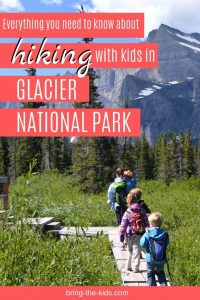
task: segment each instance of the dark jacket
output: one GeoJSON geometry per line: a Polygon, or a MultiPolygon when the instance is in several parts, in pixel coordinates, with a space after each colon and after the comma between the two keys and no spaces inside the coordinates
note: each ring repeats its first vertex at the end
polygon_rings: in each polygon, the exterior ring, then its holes
{"type": "Polygon", "coordinates": [[[138,200],[138,202],[148,215],[149,214],[151,213],[151,212],[144,200],[138,200]]]}

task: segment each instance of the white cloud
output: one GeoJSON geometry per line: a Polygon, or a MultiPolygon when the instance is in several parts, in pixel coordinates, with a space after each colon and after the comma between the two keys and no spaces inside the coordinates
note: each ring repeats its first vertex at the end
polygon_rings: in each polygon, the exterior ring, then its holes
{"type": "Polygon", "coordinates": [[[199,4],[199,0],[183,0],[181,1],[167,0],[116,0],[91,0],[91,10],[97,12],[145,12],[145,32],[147,35],[150,30],[158,28],[161,23],[168,25],[188,33],[193,32],[200,32],[200,23],[199,4]]]}
{"type": "Polygon", "coordinates": [[[23,5],[20,0],[0,0],[0,11],[3,12],[13,11],[16,12],[21,12],[25,10],[25,9],[23,5]]]}
{"type": "Polygon", "coordinates": [[[49,5],[53,4],[60,5],[63,3],[63,0],[41,0],[42,3],[49,5]]]}

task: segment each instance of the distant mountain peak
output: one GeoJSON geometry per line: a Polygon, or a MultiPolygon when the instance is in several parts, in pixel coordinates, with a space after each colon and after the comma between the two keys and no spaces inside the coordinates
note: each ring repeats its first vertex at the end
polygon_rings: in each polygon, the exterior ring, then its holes
{"type": "Polygon", "coordinates": [[[184,40],[183,42],[191,43],[196,44],[200,44],[200,33],[184,33],[184,32],[172,27],[165,24],[161,24],[158,29],[155,29],[150,32],[147,39],[148,42],[158,42],[162,40],[178,40],[182,39],[184,40]]]}

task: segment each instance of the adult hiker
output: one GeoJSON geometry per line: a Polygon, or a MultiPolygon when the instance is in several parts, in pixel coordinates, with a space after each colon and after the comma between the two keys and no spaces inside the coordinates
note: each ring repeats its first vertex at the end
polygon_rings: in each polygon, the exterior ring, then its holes
{"type": "Polygon", "coordinates": [[[125,179],[123,175],[124,174],[124,170],[120,167],[116,169],[115,173],[116,177],[113,183],[109,186],[108,191],[108,195],[107,193],[108,199],[107,203],[109,204],[111,210],[114,210],[116,214],[116,217],[117,225],[120,225],[122,217],[127,208],[125,199],[126,197],[126,186],[125,179]]]}
{"type": "Polygon", "coordinates": [[[134,176],[133,172],[129,170],[124,171],[124,175],[123,173],[126,183],[126,191],[127,195],[129,194],[130,190],[136,188],[137,182],[136,178],[134,176]]]}
{"type": "Polygon", "coordinates": [[[127,205],[126,198],[130,190],[136,187],[136,180],[133,176],[133,173],[129,170],[128,170],[124,172],[122,168],[117,168],[116,173],[115,171],[116,177],[113,183],[109,186],[108,193],[108,200],[107,202],[110,206],[111,210],[115,210],[117,222],[117,225],[120,225],[121,223],[122,218],[127,208],[127,205]]]}

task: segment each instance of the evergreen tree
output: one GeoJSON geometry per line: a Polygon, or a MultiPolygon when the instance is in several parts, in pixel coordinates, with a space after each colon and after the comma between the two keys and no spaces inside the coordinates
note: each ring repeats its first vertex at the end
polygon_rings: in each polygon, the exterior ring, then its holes
{"type": "Polygon", "coordinates": [[[184,177],[188,178],[192,176],[194,173],[194,154],[191,139],[191,135],[189,130],[186,134],[184,146],[184,152],[183,167],[183,171],[184,177]]]}
{"type": "Polygon", "coordinates": [[[7,138],[3,137],[1,137],[0,140],[0,176],[7,176],[8,172],[8,161],[9,163],[8,156],[8,143],[7,138]]]}
{"type": "Polygon", "coordinates": [[[166,135],[162,134],[159,139],[158,159],[158,163],[157,161],[158,167],[158,175],[157,173],[158,178],[159,178],[167,184],[165,185],[169,185],[172,180],[172,164],[170,152],[166,139],[166,135]]]}
{"type": "Polygon", "coordinates": [[[170,133],[170,135],[169,148],[171,159],[171,166],[172,178],[176,180],[179,179],[180,175],[180,149],[181,145],[180,142],[180,138],[174,133],[170,133]]]}
{"type": "Polygon", "coordinates": [[[198,139],[195,146],[194,150],[194,154],[195,168],[195,175],[198,175],[199,177],[200,173],[200,139],[198,139]]]}
{"type": "Polygon", "coordinates": [[[133,157],[135,165],[134,172],[134,173],[136,177],[136,178],[140,179],[142,178],[142,174],[141,170],[140,161],[141,143],[141,140],[138,138],[136,138],[134,142],[134,150],[133,157]]]}
{"type": "Polygon", "coordinates": [[[17,154],[18,144],[19,138],[10,138],[9,141],[9,161],[8,174],[10,178],[11,182],[14,182],[17,177],[16,164],[17,159],[16,154],[17,154]]]}
{"type": "Polygon", "coordinates": [[[123,169],[126,170],[131,169],[129,170],[135,171],[135,164],[134,149],[134,145],[131,140],[131,138],[125,138],[124,140],[118,148],[119,158],[119,165],[123,166],[123,169]]]}
{"type": "MultiPolygon", "coordinates": [[[[40,108],[41,106],[45,106],[45,103],[43,102],[24,102],[23,104],[23,108],[40,108]]],[[[34,68],[29,68],[24,70],[27,72],[28,76],[36,76],[37,70],[34,68]]]]}
{"type": "Polygon", "coordinates": [[[153,161],[151,153],[149,144],[145,136],[143,133],[140,147],[139,162],[140,170],[140,174],[141,178],[146,179],[152,179],[153,177],[153,161]]]}
{"type": "Polygon", "coordinates": [[[81,190],[88,193],[99,193],[107,184],[111,182],[112,178],[113,171],[113,167],[115,164],[113,153],[113,140],[105,138],[86,138],[82,139],[78,139],[74,145],[73,158],[73,175],[75,179],[75,184],[80,187],[81,190]]]}
{"type": "Polygon", "coordinates": [[[25,137],[18,139],[18,146],[16,152],[16,175],[17,177],[28,172],[30,163],[34,160],[36,160],[37,164],[35,166],[33,171],[36,172],[40,172],[41,170],[41,162],[42,158],[41,145],[41,138],[29,137],[31,138],[25,137]]]}
{"type": "MultiPolygon", "coordinates": [[[[25,137],[23,138],[16,138],[12,139],[9,149],[10,149],[10,158],[9,173],[13,181],[14,180],[15,180],[17,176],[19,176],[28,172],[29,168],[29,164],[34,160],[32,159],[36,159],[37,163],[35,167],[34,166],[34,171],[40,171],[41,169],[42,155],[42,138],[34,137],[28,138],[30,137],[25,137]]],[[[28,103],[23,103],[23,108],[28,108],[35,109],[45,105],[44,104],[43,102],[35,103],[37,102],[26,102],[28,103]]],[[[32,68],[28,68],[30,69],[25,69],[29,76],[36,76],[36,69],[32,68]]]]}
{"type": "Polygon", "coordinates": [[[71,166],[71,154],[72,146],[69,139],[64,137],[60,138],[56,137],[51,137],[49,138],[43,138],[42,147],[42,168],[44,171],[48,171],[52,169],[55,169],[63,173],[64,172],[71,166]]]}
{"type": "Polygon", "coordinates": [[[182,178],[183,176],[184,171],[183,168],[184,151],[184,148],[185,138],[183,133],[180,133],[179,137],[178,138],[177,156],[178,162],[178,168],[179,178],[182,178]]]}
{"type": "MultiPolygon", "coordinates": [[[[100,192],[105,184],[106,178],[109,177],[110,172],[106,158],[106,155],[108,152],[109,139],[101,138],[78,138],[76,142],[73,146],[73,166],[72,168],[74,177],[76,178],[76,184],[85,192],[92,192],[96,193],[100,192]]],[[[95,70],[89,67],[87,74],[89,77],[89,93],[90,97],[89,102],[85,103],[75,103],[73,108],[103,108],[102,102],[99,99],[99,95],[97,91],[97,87],[95,82],[98,77],[95,70]]],[[[84,38],[82,41],[87,44],[91,43],[93,40],[93,38],[84,38]]],[[[81,5],[80,13],[86,13],[82,5],[81,5]]],[[[110,146],[110,153],[112,152],[110,146]]]]}
{"type": "MultiPolygon", "coordinates": [[[[99,95],[97,91],[98,87],[96,86],[95,82],[98,78],[95,69],[91,68],[89,68],[87,74],[87,75],[89,78],[89,91],[90,97],[89,102],[78,103],[74,103],[74,107],[77,108],[103,108],[103,105],[99,98],[99,95]]],[[[89,44],[89,43],[93,42],[94,38],[84,38],[82,39],[83,43],[89,44]]],[[[80,13],[85,13],[85,11],[83,5],[81,5],[80,9],[80,13]]]]}

